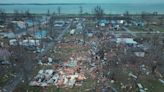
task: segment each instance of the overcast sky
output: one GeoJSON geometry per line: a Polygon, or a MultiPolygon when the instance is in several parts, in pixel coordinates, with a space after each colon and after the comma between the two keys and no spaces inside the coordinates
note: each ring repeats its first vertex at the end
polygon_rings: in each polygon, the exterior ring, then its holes
{"type": "Polygon", "coordinates": [[[0,0],[0,3],[164,3],[164,0],[0,0]]]}

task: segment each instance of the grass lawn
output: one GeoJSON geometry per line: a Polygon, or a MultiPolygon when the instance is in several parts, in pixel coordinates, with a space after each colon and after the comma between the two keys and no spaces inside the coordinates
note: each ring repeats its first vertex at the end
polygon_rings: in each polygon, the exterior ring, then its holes
{"type": "Polygon", "coordinates": [[[163,92],[164,90],[164,85],[157,80],[157,79],[149,77],[144,77],[146,78],[142,78],[142,80],[140,80],[142,84],[145,88],[148,88],[148,92],[163,92]]]}
{"type": "Polygon", "coordinates": [[[12,73],[13,75],[13,71],[10,67],[6,66],[0,66],[2,68],[6,67],[5,68],[5,70],[1,71],[0,76],[0,88],[4,86],[12,77],[13,79],[12,73]]]}
{"type": "Polygon", "coordinates": [[[155,29],[157,31],[164,32],[164,27],[160,26],[157,26],[151,25],[150,28],[155,29]]]}
{"type": "MultiPolygon", "coordinates": [[[[145,92],[163,92],[164,90],[164,85],[160,82],[158,82],[160,81],[152,76],[154,75],[149,74],[151,75],[146,76],[148,75],[141,75],[143,76],[138,79],[140,80],[137,80],[137,83],[141,83],[144,88],[148,88],[148,91],[145,92]]],[[[121,70],[116,68],[115,70],[114,67],[112,71],[115,72],[119,72],[119,75],[118,73],[116,79],[115,83],[111,84],[113,83],[108,83],[113,87],[119,92],[126,92],[121,89],[121,85],[120,85],[121,83],[126,84],[132,83],[130,81],[131,79],[128,75],[129,72],[132,72],[128,70],[130,69],[121,69],[121,70]]],[[[138,92],[138,88],[133,88],[133,92],[138,92]]]]}
{"type": "Polygon", "coordinates": [[[128,26],[129,30],[136,32],[144,32],[145,30],[141,27],[131,26],[133,27],[129,27],[128,26]]]}
{"type": "MultiPolygon", "coordinates": [[[[133,27],[129,27],[128,26],[129,30],[136,32],[145,32],[144,27],[140,27],[132,26],[133,27]]],[[[155,31],[157,31],[164,32],[164,27],[160,26],[151,25],[149,26],[148,27],[148,28],[153,29],[155,31]]],[[[145,28],[146,28],[146,27],[145,26],[145,28]]]]}

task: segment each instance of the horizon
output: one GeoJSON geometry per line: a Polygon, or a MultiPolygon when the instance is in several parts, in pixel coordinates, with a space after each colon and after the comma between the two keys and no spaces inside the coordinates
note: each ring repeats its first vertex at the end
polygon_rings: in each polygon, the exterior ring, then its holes
{"type": "Polygon", "coordinates": [[[152,4],[164,4],[164,3],[78,3],[74,2],[72,3],[0,3],[1,5],[6,4],[42,4],[40,5],[48,4],[52,5],[55,4],[53,5],[58,4],[143,4],[147,5],[152,4]]]}
{"type": "Polygon", "coordinates": [[[37,0],[4,0],[0,2],[0,4],[34,4],[32,3],[41,4],[48,4],[46,3],[51,4],[61,4],[59,3],[64,4],[62,3],[67,4],[72,4],[70,3],[74,4],[73,3],[77,4],[75,3],[79,4],[77,3],[92,4],[99,4],[103,3],[101,4],[105,3],[114,4],[112,3],[118,4],[122,3],[124,4],[128,3],[129,4],[134,4],[132,3],[137,4],[156,4],[154,3],[159,4],[157,3],[161,4],[164,4],[164,1],[158,0],[60,0],[62,1],[58,0],[60,1],[56,0],[41,0],[43,1],[37,0]]]}

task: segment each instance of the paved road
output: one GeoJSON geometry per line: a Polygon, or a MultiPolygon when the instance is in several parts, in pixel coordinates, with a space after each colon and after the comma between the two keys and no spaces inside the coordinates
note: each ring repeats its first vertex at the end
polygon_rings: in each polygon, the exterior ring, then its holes
{"type": "Polygon", "coordinates": [[[157,33],[164,34],[164,32],[132,32],[135,34],[156,34],[157,33]]]}
{"type": "MultiPolygon", "coordinates": [[[[23,80],[24,80],[25,72],[24,74],[23,70],[19,70],[21,71],[15,75],[17,76],[15,77],[11,80],[3,87],[2,92],[13,92],[17,85],[23,80]]],[[[69,24],[62,32],[55,40],[55,41],[48,43],[48,45],[43,52],[36,57],[37,58],[39,58],[46,54],[47,52],[55,46],[55,43],[61,40],[62,40],[63,37],[66,31],[70,28],[71,24],[69,24]]],[[[24,62],[24,67],[23,66],[21,67],[29,69],[27,70],[28,72],[32,71],[33,66],[35,66],[35,64],[32,64],[32,66],[30,62],[24,62]]]]}
{"type": "Polygon", "coordinates": [[[164,34],[164,32],[154,32],[156,31],[150,32],[138,32],[132,31],[125,27],[122,28],[126,30],[125,31],[135,37],[136,37],[136,34],[156,34],[157,33],[164,34]]]}
{"type": "Polygon", "coordinates": [[[122,28],[126,30],[125,31],[135,37],[136,37],[136,34],[132,31],[125,27],[122,28]]]}

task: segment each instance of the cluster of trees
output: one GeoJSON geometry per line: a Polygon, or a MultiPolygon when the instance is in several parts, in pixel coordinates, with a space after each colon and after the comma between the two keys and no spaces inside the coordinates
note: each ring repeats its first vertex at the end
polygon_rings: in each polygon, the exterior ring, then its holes
{"type": "Polygon", "coordinates": [[[0,10],[0,24],[4,23],[6,20],[6,15],[5,10],[1,9],[0,10]]]}

